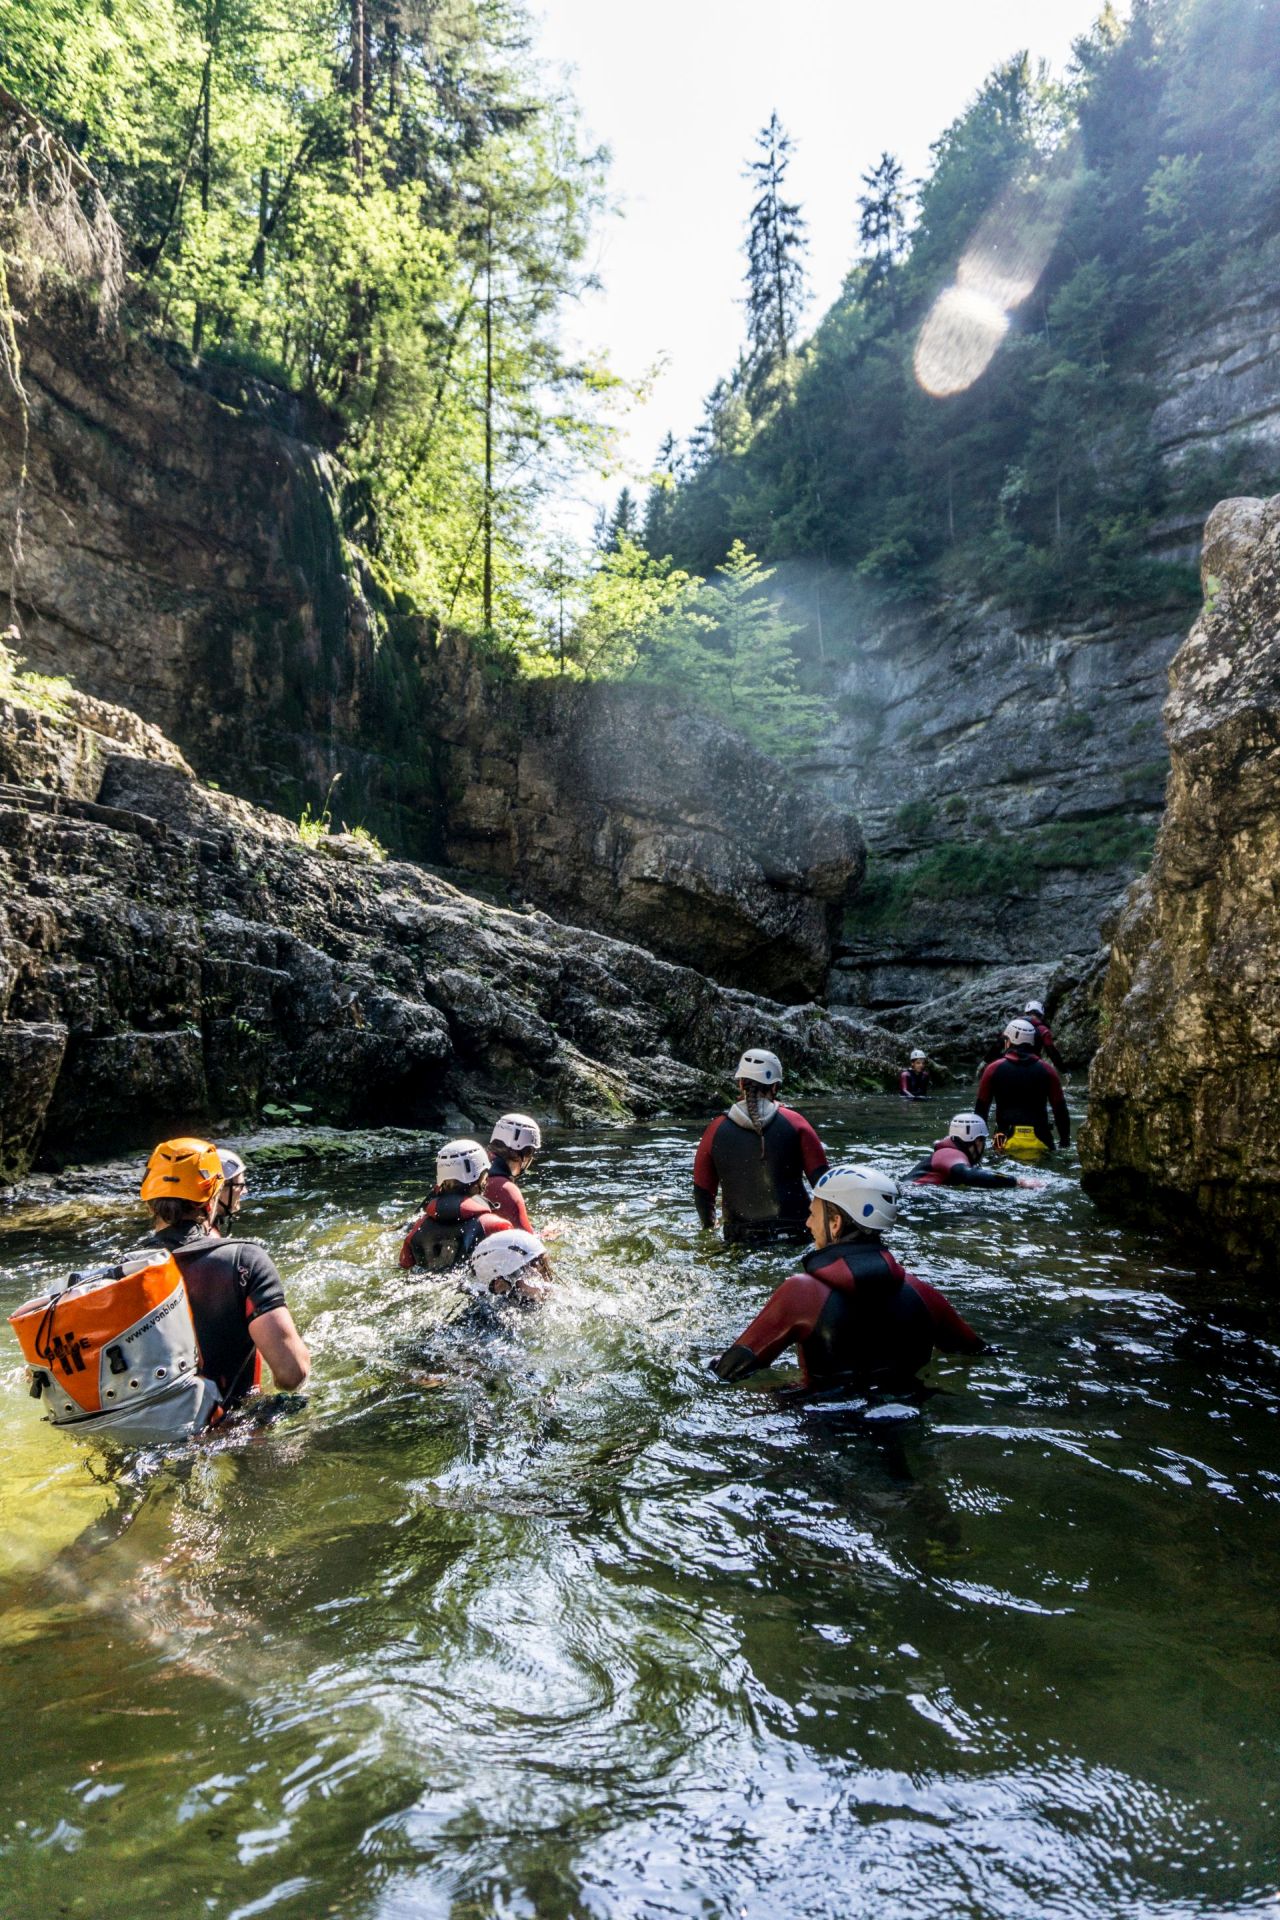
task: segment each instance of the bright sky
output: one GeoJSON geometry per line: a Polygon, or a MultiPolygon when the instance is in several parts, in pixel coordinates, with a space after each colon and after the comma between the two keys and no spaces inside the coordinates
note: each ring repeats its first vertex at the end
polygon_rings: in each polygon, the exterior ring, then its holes
{"type": "Polygon", "coordinates": [[[610,0],[533,0],[543,20],[540,54],[551,66],[568,68],[588,131],[612,150],[611,187],[621,211],[599,223],[595,265],[603,292],[589,298],[571,332],[581,344],[606,351],[615,371],[634,381],[661,364],[648,399],[629,413],[621,447],[624,469],[592,490],[592,503],[614,498],[623,480],[645,475],[667,430],[683,440],[698,423],[704,396],[733,365],[744,336],[742,243],[750,190],[742,175],[757,133],[775,108],[797,145],[788,181],[809,222],[810,324],[834,299],[853,256],[860,177],[886,148],[899,156],[913,180],[925,173],[930,144],[960,112],[995,64],[1025,47],[1061,72],[1075,39],[1099,14],[1103,0],[744,0],[649,0],[641,7],[610,0]]]}

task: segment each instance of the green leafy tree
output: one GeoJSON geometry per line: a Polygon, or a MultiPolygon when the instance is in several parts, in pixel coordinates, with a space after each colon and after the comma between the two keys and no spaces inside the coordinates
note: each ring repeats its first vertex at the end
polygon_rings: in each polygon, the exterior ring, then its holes
{"type": "Polygon", "coordinates": [[[334,414],[348,483],[348,524],[383,575],[442,617],[508,636],[529,633],[538,594],[532,530],[545,498],[600,447],[610,376],[561,350],[558,317],[587,281],[584,246],[602,191],[601,156],[582,143],[572,102],[548,82],[531,57],[529,18],[517,0],[298,0],[287,20],[261,0],[9,0],[0,52],[0,80],[60,130],[96,173],[131,246],[135,322],[185,344],[194,357],[238,360],[334,414]]]}
{"type": "Polygon", "coordinates": [[[633,676],[660,685],[678,687],[691,703],[717,716],[768,752],[787,755],[811,740],[820,724],[822,703],[799,690],[791,642],[800,628],[785,616],[777,599],[766,590],[774,574],[737,540],[711,580],[694,583],[678,605],[679,618],[663,621],[647,647],[638,649],[633,676]]]}

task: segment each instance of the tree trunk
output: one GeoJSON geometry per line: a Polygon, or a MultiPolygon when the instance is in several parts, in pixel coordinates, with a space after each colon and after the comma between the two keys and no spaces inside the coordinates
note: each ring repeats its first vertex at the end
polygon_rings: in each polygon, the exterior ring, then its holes
{"type": "Polygon", "coordinates": [[[265,276],[265,255],[270,216],[270,169],[265,166],[260,170],[258,229],[250,265],[250,273],[262,283],[265,276]]]}
{"type": "Polygon", "coordinates": [[[352,133],[351,152],[357,178],[362,178],[364,169],[364,134],[366,110],[366,79],[365,66],[367,42],[367,28],[365,0],[351,0],[350,30],[351,38],[351,121],[352,133]]]}
{"type": "Polygon", "coordinates": [[[388,117],[394,117],[398,107],[399,65],[399,32],[398,23],[393,18],[388,20],[386,29],[388,73],[388,117]]]}
{"type": "Polygon", "coordinates": [[[485,633],[491,632],[493,623],[492,591],[493,587],[492,542],[493,458],[493,332],[492,263],[492,208],[487,211],[486,228],[485,359],[484,450],[483,553],[483,620],[485,633]]]}
{"type": "MultiPolygon", "coordinates": [[[[201,135],[200,201],[203,214],[207,216],[210,209],[211,187],[211,116],[212,68],[217,29],[217,9],[210,9],[206,21],[206,32],[209,50],[206,64],[201,135]]],[[[193,358],[200,355],[206,316],[203,303],[197,298],[193,325],[192,350],[193,358]]]]}

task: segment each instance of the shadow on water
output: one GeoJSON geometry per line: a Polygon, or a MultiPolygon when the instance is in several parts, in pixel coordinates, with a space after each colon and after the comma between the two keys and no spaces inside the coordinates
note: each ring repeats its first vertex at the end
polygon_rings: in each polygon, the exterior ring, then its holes
{"type": "MultiPolygon", "coordinates": [[[[318,1365],[306,1407],[186,1450],[107,1466],[33,1419],[15,1360],[0,1375],[3,1438],[0,1681],[15,1756],[0,1794],[0,1892],[5,1916],[212,1914],[220,1919],[657,1916],[1163,1916],[1245,1914],[1272,1902],[1277,1817],[1262,1785],[1274,1767],[1277,1368],[1275,1348],[1213,1306],[1213,1280],[1093,1213],[1064,1165],[1034,1194],[912,1193],[894,1244],[1002,1349],[979,1363],[938,1365],[917,1418],[869,1422],[856,1401],[790,1395],[785,1366],[731,1390],[709,1381],[706,1360],[734,1338],[788,1267],[784,1256],[726,1250],[700,1236],[685,1199],[694,1129],[673,1125],[552,1140],[530,1196],[537,1216],[563,1224],[555,1300],[531,1315],[459,1312],[451,1287],[400,1279],[394,1250],[425,1185],[426,1156],[284,1165],[256,1183],[249,1224],[276,1252],[318,1365]]],[[[5,1308],[114,1238],[119,1186],[87,1180],[69,1206],[2,1221],[5,1308]]],[[[947,1116],[869,1095],[815,1113],[832,1150],[908,1167],[947,1116]]]]}

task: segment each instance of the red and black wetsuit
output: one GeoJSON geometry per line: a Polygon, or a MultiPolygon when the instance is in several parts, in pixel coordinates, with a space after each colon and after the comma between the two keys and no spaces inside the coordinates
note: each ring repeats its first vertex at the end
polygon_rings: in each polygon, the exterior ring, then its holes
{"type": "Polygon", "coordinates": [[[952,1353],[979,1354],[987,1347],[934,1286],[908,1273],[875,1236],[856,1236],[810,1252],[803,1262],[804,1271],[793,1275],[780,1286],[750,1326],[715,1364],[719,1377],[734,1381],[769,1365],[794,1341],[806,1386],[851,1377],[864,1384],[892,1388],[910,1384],[936,1348],[952,1353]]]}
{"type": "Polygon", "coordinates": [[[1064,1070],[1064,1063],[1055,1045],[1052,1032],[1043,1017],[1034,1013],[1028,1013],[1025,1017],[1033,1026],[1036,1036],[1034,1050],[1036,1055],[1047,1059],[1059,1074],[1064,1070]]]}
{"type": "Polygon", "coordinates": [[[399,1264],[404,1271],[423,1266],[432,1271],[443,1271],[467,1258],[482,1239],[509,1226],[508,1220],[492,1210],[488,1200],[480,1195],[462,1196],[456,1193],[432,1194],[423,1210],[411,1226],[400,1249],[399,1264]],[[433,1225],[446,1231],[434,1234],[430,1231],[433,1225]]]}
{"type": "Polygon", "coordinates": [[[164,1249],[174,1256],[184,1279],[199,1349],[201,1373],[217,1386],[222,1407],[233,1406],[261,1383],[262,1358],[248,1331],[253,1318],[287,1305],[282,1279],[266,1250],[254,1241],[225,1238],[205,1231],[197,1221],[156,1230],[139,1244],[164,1249]]]}
{"type": "Polygon", "coordinates": [[[1031,1048],[1009,1048],[1000,1059],[987,1065],[981,1076],[973,1110],[982,1118],[987,1120],[993,1101],[996,1109],[996,1132],[1007,1135],[1020,1125],[1032,1128],[1046,1146],[1052,1148],[1054,1141],[1048,1114],[1051,1108],[1063,1148],[1070,1144],[1070,1118],[1058,1072],[1048,1062],[1037,1059],[1031,1048]]]}
{"type": "Polygon", "coordinates": [[[989,1171],[973,1164],[963,1146],[949,1137],[935,1143],[931,1153],[920,1160],[909,1172],[905,1179],[914,1184],[939,1185],[960,1185],[1001,1189],[1016,1188],[1018,1181],[1016,1176],[989,1171]]]}
{"type": "Polygon", "coordinates": [[[930,1091],[931,1079],[927,1068],[919,1071],[909,1067],[900,1072],[900,1093],[906,1097],[917,1098],[924,1098],[930,1091]]]}
{"type": "Polygon", "coordinates": [[[529,1232],[533,1231],[524,1199],[505,1159],[495,1153],[492,1158],[490,1171],[485,1188],[484,1197],[492,1211],[503,1216],[505,1225],[529,1232]]]}
{"type": "Polygon", "coordinates": [[[729,1113],[721,1115],[707,1128],[696,1151],[693,1174],[694,1200],[702,1225],[712,1227],[717,1191],[721,1193],[724,1239],[733,1242],[803,1236],[810,1202],[804,1179],[812,1183],[829,1167],[824,1147],[814,1129],[800,1114],[780,1104],[760,1132],[738,1123],[729,1113]]]}

